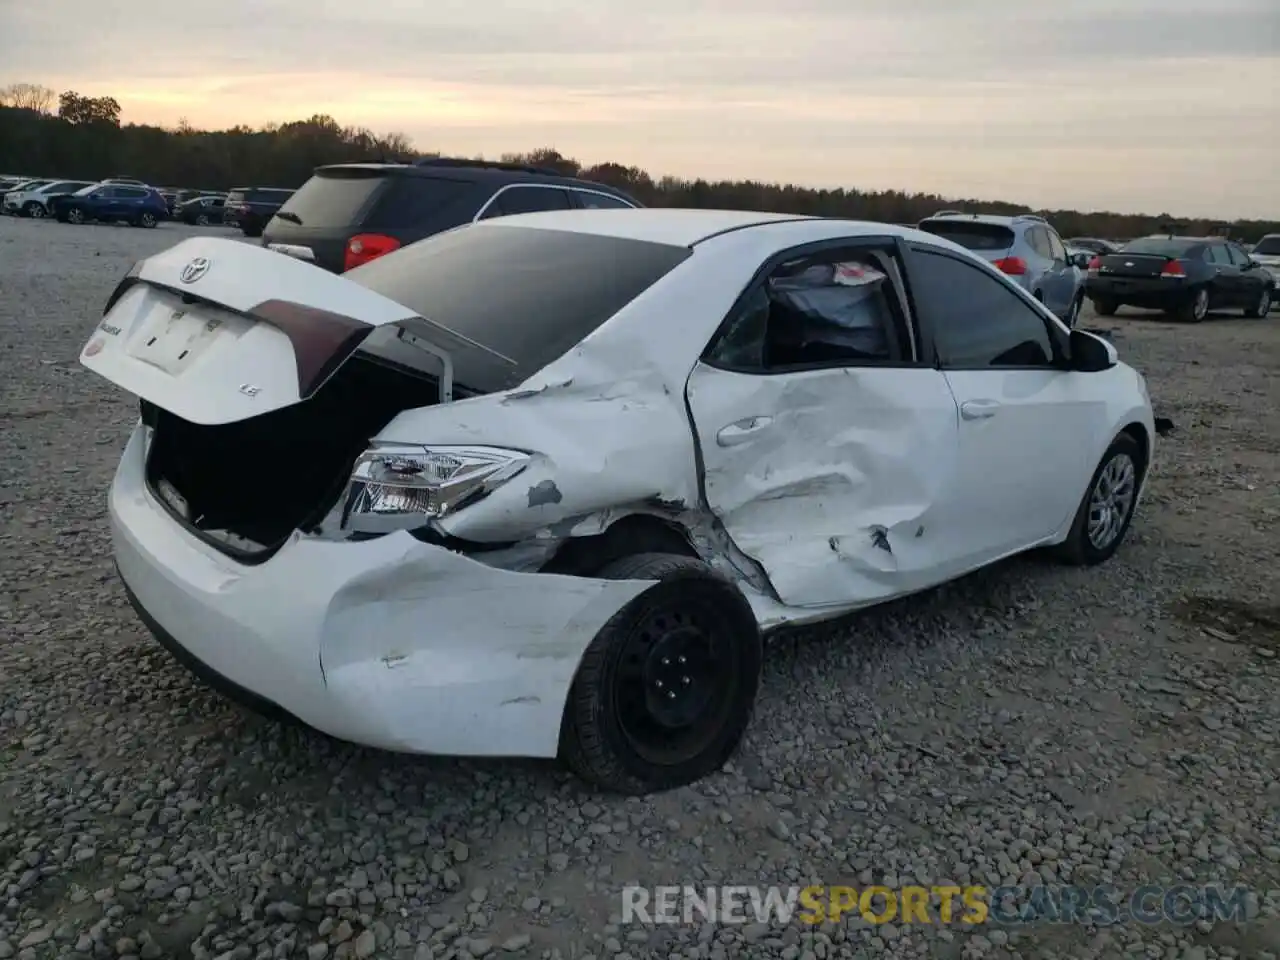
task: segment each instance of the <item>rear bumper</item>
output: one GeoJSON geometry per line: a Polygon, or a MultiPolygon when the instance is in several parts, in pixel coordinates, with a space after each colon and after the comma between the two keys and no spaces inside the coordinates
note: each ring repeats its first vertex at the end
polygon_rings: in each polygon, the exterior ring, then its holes
{"type": "Polygon", "coordinates": [[[243,567],[190,536],[153,500],[143,481],[145,434],[139,427],[129,441],[110,492],[109,511],[116,564],[133,603],[161,643],[198,674],[268,712],[282,711],[334,737],[385,749],[433,754],[552,757],[557,751],[563,708],[581,656],[598,631],[616,611],[652,584],[646,581],[609,581],[500,570],[399,533],[364,542],[331,542],[297,535],[261,567],[243,567]]]}
{"type": "Polygon", "coordinates": [[[1089,277],[1085,284],[1085,294],[1092,299],[1106,299],[1136,306],[1157,309],[1167,309],[1187,303],[1194,295],[1195,289],[1184,280],[1176,280],[1156,278],[1129,278],[1089,277]]]}

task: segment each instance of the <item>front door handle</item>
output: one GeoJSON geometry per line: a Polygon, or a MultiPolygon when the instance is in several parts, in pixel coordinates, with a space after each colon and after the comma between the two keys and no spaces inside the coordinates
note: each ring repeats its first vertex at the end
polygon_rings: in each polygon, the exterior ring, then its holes
{"type": "Polygon", "coordinates": [[[990,418],[998,412],[1000,405],[997,401],[984,399],[967,401],[962,404],[960,410],[962,418],[966,420],[976,420],[990,418]]]}
{"type": "Polygon", "coordinates": [[[728,447],[746,442],[766,428],[773,422],[771,417],[758,416],[745,418],[730,424],[721,429],[716,436],[717,444],[722,447],[728,447]]]}

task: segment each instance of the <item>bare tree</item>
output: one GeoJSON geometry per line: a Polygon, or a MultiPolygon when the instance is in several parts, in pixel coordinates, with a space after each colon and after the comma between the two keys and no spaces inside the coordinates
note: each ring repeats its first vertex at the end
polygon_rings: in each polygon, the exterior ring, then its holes
{"type": "Polygon", "coordinates": [[[0,105],[21,109],[31,110],[43,114],[50,114],[57,97],[56,91],[43,85],[28,83],[14,83],[0,89],[0,105]]]}

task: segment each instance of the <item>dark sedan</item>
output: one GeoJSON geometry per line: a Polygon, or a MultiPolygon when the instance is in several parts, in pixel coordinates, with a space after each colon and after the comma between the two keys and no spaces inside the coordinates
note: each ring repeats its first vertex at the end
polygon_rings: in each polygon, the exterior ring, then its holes
{"type": "Polygon", "coordinates": [[[199,196],[178,204],[174,211],[174,219],[179,220],[185,223],[200,226],[223,223],[223,216],[225,204],[225,196],[199,196]]]}
{"type": "Polygon", "coordinates": [[[1241,308],[1248,317],[1265,316],[1270,308],[1272,293],[1271,277],[1239,245],[1219,237],[1152,236],[1132,241],[1113,254],[1094,257],[1089,266],[1084,290],[1100,315],[1111,316],[1123,305],[1162,310],[1180,319],[1199,323],[1212,309],[1241,308]]]}

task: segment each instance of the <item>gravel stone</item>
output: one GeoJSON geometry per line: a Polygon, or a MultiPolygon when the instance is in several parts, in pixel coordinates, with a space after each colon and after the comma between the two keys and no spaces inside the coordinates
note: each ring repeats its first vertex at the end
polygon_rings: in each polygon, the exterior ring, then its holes
{"type": "Polygon", "coordinates": [[[231,235],[220,228],[73,226],[0,217],[0,617],[0,960],[191,956],[195,960],[382,957],[407,960],[501,956],[704,960],[969,957],[1275,960],[1280,933],[1280,709],[1274,572],[1280,564],[1279,323],[1226,313],[1192,326],[1129,310],[1105,321],[1085,311],[1083,328],[1108,331],[1124,358],[1145,373],[1159,414],[1174,418],[1128,543],[1102,568],[1071,570],[1030,555],[845,621],[778,639],[767,658],[759,705],[742,750],[724,771],[688,788],[634,800],[595,794],[551,765],[392,757],[247,714],[198,682],[151,638],[130,607],[112,565],[104,496],[138,405],[75,362],[111,290],[134,262],[193,234],[231,235]],[[947,928],[907,924],[626,926],[619,918],[624,885],[806,883],[877,884],[1241,884],[1251,888],[1245,925],[947,928]]]}

